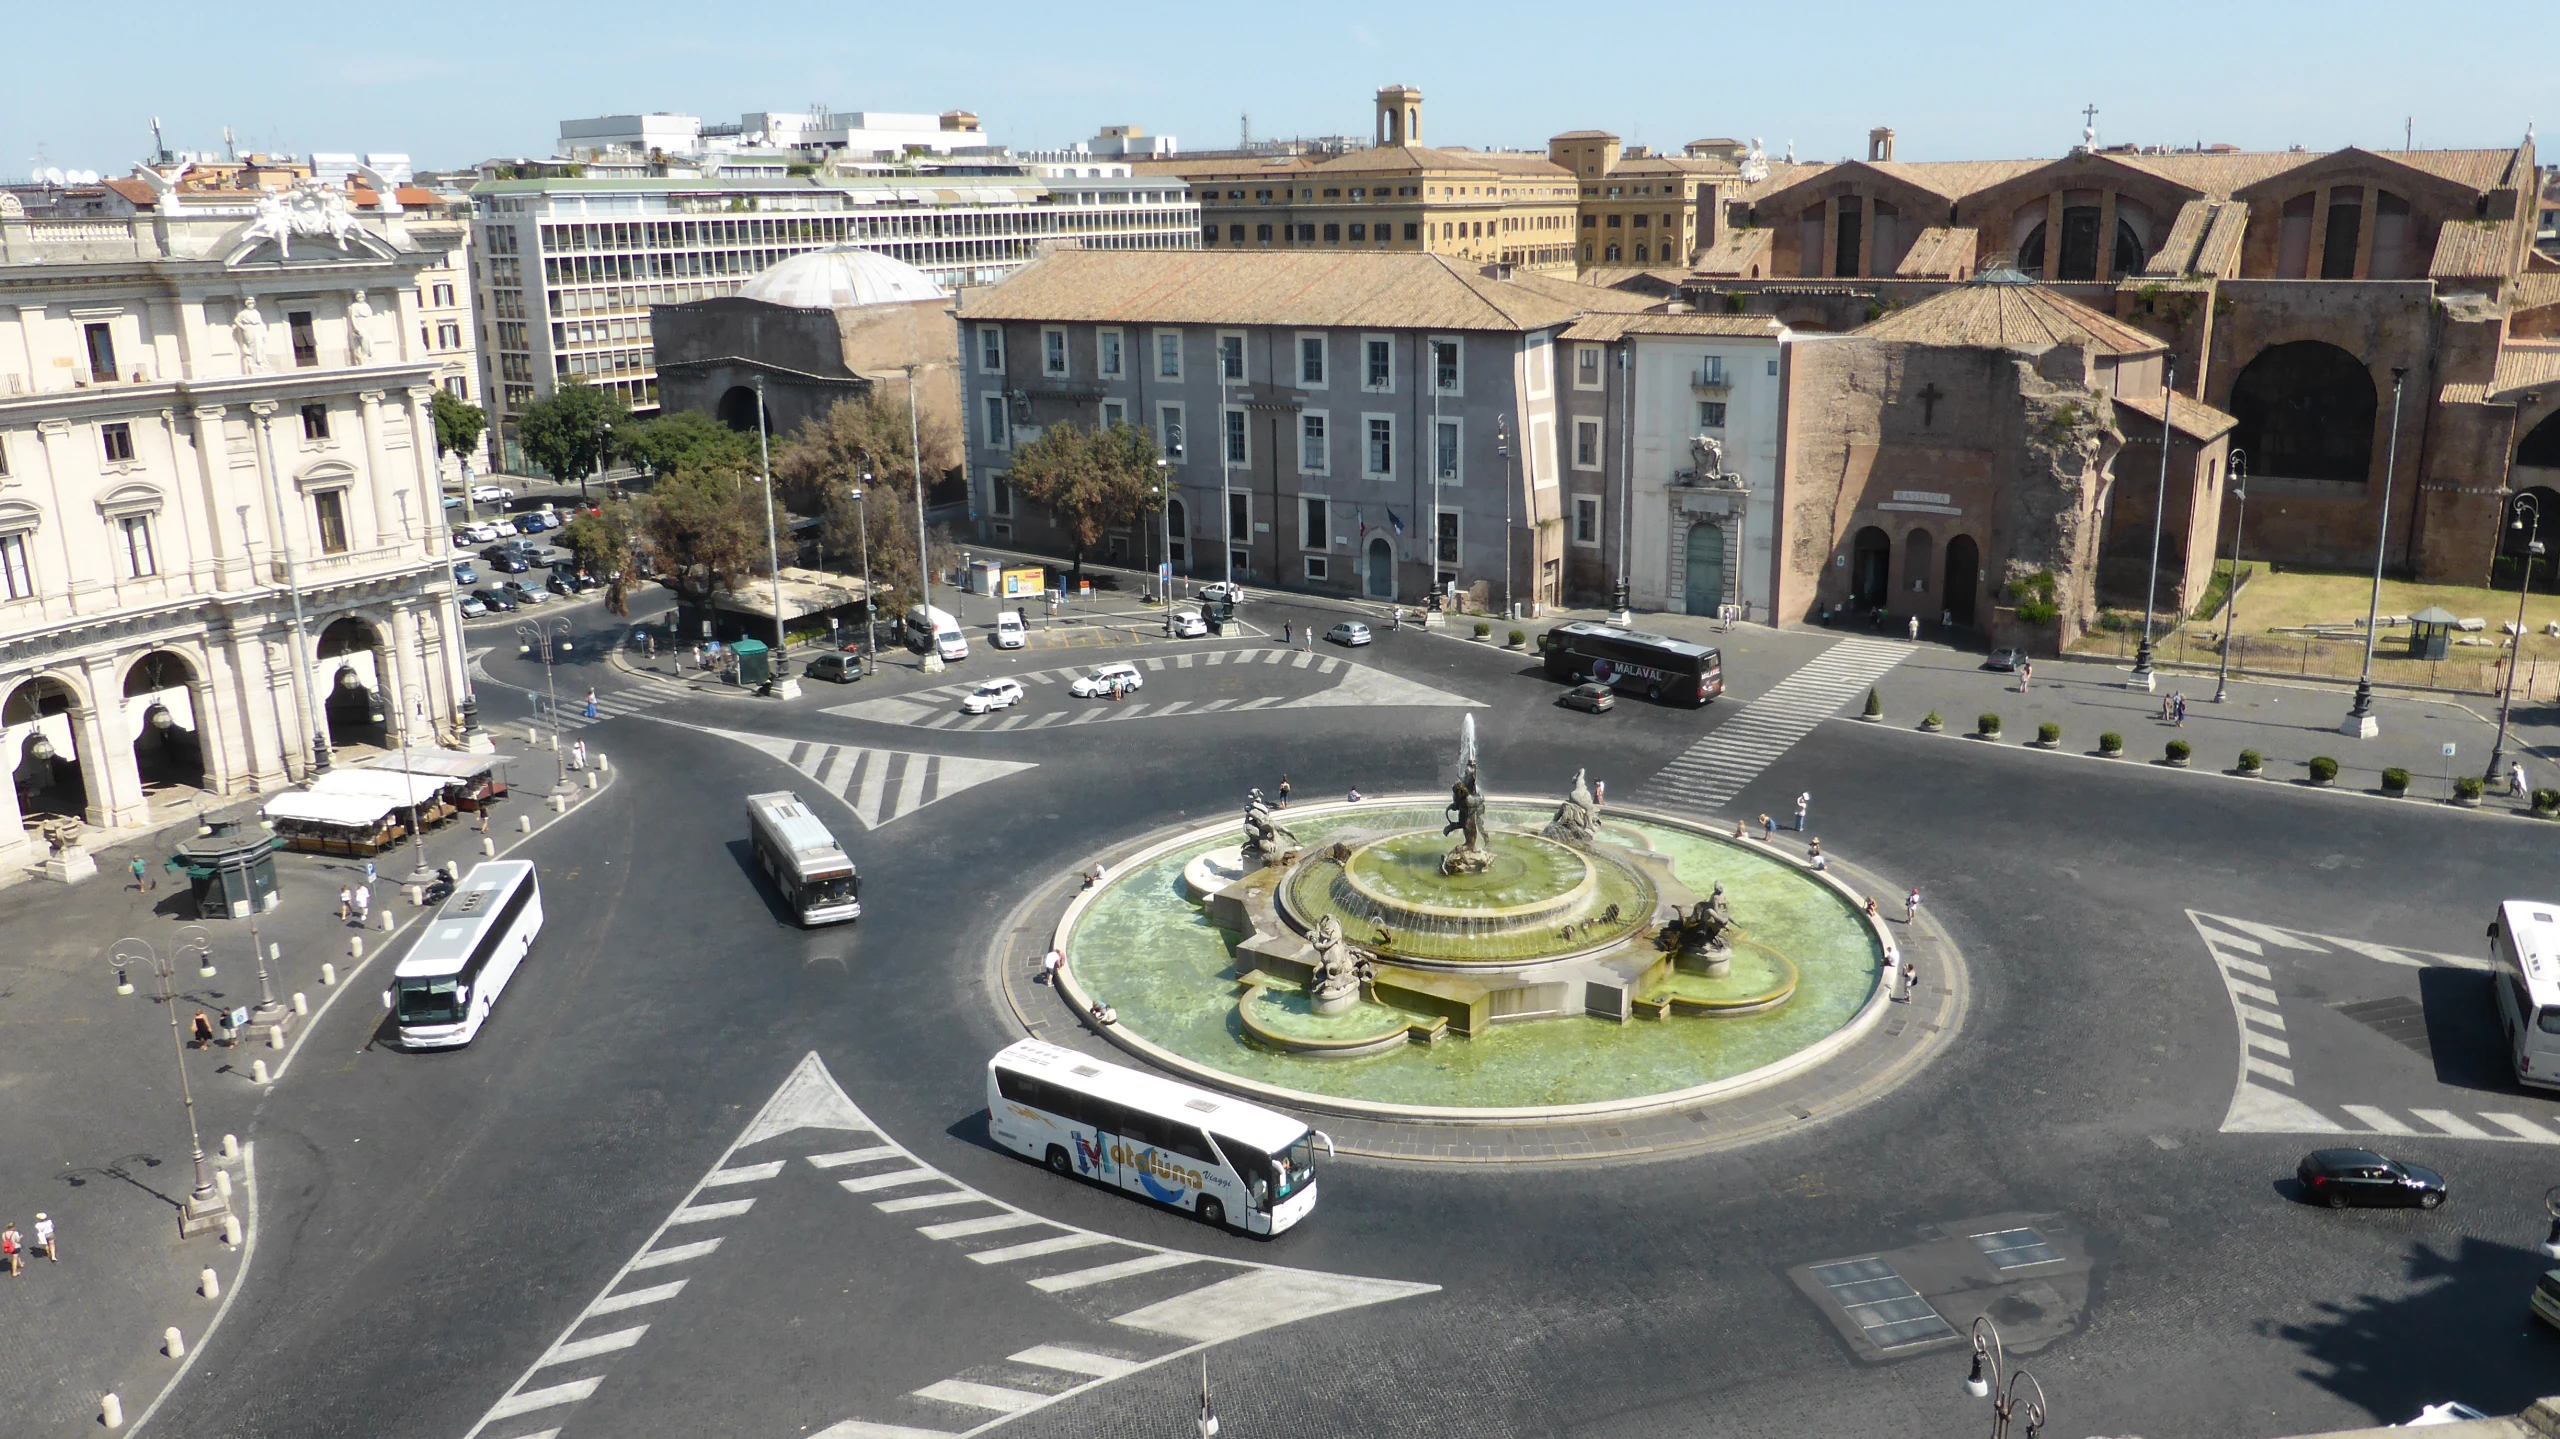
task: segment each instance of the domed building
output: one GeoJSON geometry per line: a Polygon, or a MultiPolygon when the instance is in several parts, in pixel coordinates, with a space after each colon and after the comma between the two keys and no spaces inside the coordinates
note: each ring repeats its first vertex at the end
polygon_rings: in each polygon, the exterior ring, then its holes
{"type": "Polygon", "coordinates": [[[767,268],[746,282],[739,295],[651,308],[663,410],[698,409],[745,433],[756,429],[755,384],[762,378],[768,428],[777,441],[842,400],[859,398],[885,382],[894,395],[910,365],[920,366],[918,401],[957,427],[956,340],[949,295],[923,272],[891,256],[867,249],[840,247],[802,253],[767,268]]]}

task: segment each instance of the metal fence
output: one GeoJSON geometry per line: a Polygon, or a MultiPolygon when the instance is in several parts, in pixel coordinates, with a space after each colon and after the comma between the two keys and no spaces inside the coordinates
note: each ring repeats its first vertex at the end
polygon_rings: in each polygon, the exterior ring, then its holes
{"type": "MultiPolygon", "coordinates": [[[[2231,637],[2230,673],[2265,678],[2314,678],[2353,683],[2360,675],[2364,664],[2364,640],[2265,634],[2231,637]]],[[[2507,682],[2505,651],[2459,647],[2441,661],[2409,658],[2404,635],[2381,637],[2374,653],[2373,674],[2376,683],[2453,693],[2492,695],[2502,692],[2507,682]]],[[[2155,663],[2215,670],[2222,664],[2220,635],[2195,634],[2183,629],[2154,637],[2155,663]]],[[[2560,701],[2560,659],[2545,671],[2537,656],[2527,655],[2515,684],[2518,701],[2560,701]]],[[[2140,642],[2138,631],[2090,632],[2071,650],[2077,658],[2113,656],[2130,664],[2140,642]]]]}

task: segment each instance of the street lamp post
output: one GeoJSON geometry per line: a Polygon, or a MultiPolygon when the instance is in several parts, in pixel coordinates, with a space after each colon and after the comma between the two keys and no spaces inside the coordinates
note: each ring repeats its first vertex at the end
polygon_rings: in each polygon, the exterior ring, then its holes
{"type": "Polygon", "coordinates": [[[2048,1419],[2047,1407],[2039,1380],[2022,1368],[2011,1371],[2006,1368],[2005,1350],[1995,1324],[1987,1315],[1976,1318],[1971,1334],[1971,1369],[1962,1386],[1973,1397],[1990,1399],[1993,1404],[1992,1439],[2006,1439],[2013,1419],[2023,1413],[2025,1420],[2024,1439],[2033,1439],[2048,1419]],[[2032,1392],[2020,1393],[2021,1382],[2032,1392]]]}
{"type": "Polygon", "coordinates": [[[1621,460],[1618,493],[1619,529],[1618,561],[1611,599],[1611,624],[1632,626],[1630,561],[1632,436],[1632,342],[1622,342],[1617,359],[1621,397],[1621,460]]]}
{"type": "MultiPolygon", "coordinates": [[[[911,364],[905,367],[910,405],[911,455],[916,496],[916,511],[918,532],[920,596],[930,631],[931,583],[928,536],[926,526],[926,495],[921,466],[920,429],[917,409],[916,384],[920,365],[911,364]]],[[[929,634],[921,669],[927,673],[940,673],[944,667],[936,642],[929,634]]]]}
{"type": "Polygon", "coordinates": [[[2214,703],[2225,703],[2234,618],[2236,617],[2237,593],[2241,579],[2241,554],[2245,517],[2246,489],[2246,451],[2234,448],[2229,455],[2229,472],[2236,508],[2230,582],[2226,595],[2225,628],[2220,651],[2220,665],[2214,703]]]}
{"type": "Polygon", "coordinates": [[[797,697],[797,683],[789,679],[786,662],[787,628],[779,570],[779,555],[763,379],[760,374],[755,379],[760,466],[763,487],[775,629],[775,642],[772,656],[770,684],[773,694],[785,698],[797,697]]]}
{"type": "Polygon", "coordinates": [[[151,945],[137,937],[120,940],[112,947],[109,959],[116,972],[115,992],[122,997],[135,991],[128,972],[136,963],[145,967],[160,981],[157,999],[168,1012],[194,1162],[194,1187],[180,1214],[182,1239],[217,1230],[230,1213],[230,1205],[215,1187],[201,1141],[184,1054],[184,1041],[177,1013],[175,961],[191,953],[197,957],[199,976],[210,977],[215,973],[208,940],[201,929],[190,925],[180,938],[169,959],[163,960],[151,945]]]}
{"type": "Polygon", "coordinates": [[[1504,464],[1504,519],[1503,614],[1506,621],[1512,618],[1513,605],[1512,576],[1515,561],[1514,502],[1511,457],[1511,443],[1507,415],[1497,417],[1497,455],[1504,464]]]}
{"type": "MultiPolygon", "coordinates": [[[[423,850],[423,826],[417,799],[410,743],[404,742],[401,748],[404,780],[410,791],[410,810],[414,863],[404,882],[413,885],[423,885],[433,881],[435,874],[426,861],[423,850]]],[[[424,721],[423,705],[413,700],[411,706],[413,719],[424,721]]]]}
{"type": "Polygon", "coordinates": [[[2526,492],[2515,499],[2509,528],[2525,531],[2524,566],[2520,581],[2516,628],[2502,698],[2498,730],[2483,783],[2495,782],[2504,759],[2503,748],[2508,732],[2516,675],[2522,664],[2522,649],[2525,632],[2526,599],[2529,593],[2532,564],[2545,548],[2538,537],[2539,519],[2539,499],[2534,495],[2526,492]]]}
{"type": "Polygon", "coordinates": [[[2371,672],[2379,613],[2379,592],[2387,548],[2391,504],[2396,470],[2396,456],[2406,367],[2393,367],[2392,418],[2386,461],[2385,484],[2379,520],[2375,566],[2369,603],[2362,670],[2353,705],[2338,732],[2358,738],[2373,738],[2379,734],[2379,725],[2372,708],[2371,672]]]}
{"type": "Polygon", "coordinates": [[[1169,508],[1171,493],[1170,462],[1160,454],[1155,461],[1156,498],[1159,502],[1160,536],[1160,560],[1159,577],[1165,636],[1171,638],[1174,634],[1174,603],[1172,589],[1172,566],[1170,556],[1169,508]]]}
{"type": "Polygon", "coordinates": [[[876,596],[872,587],[867,538],[867,490],[873,481],[873,475],[867,470],[862,473],[862,487],[851,492],[850,498],[856,508],[863,572],[866,619],[866,649],[861,661],[864,673],[877,674],[876,596]]]}
{"type": "Polygon", "coordinates": [[[2154,520],[2147,581],[2144,629],[2128,687],[2150,692],[2154,688],[2153,635],[2160,548],[2165,514],[2165,489],[2169,471],[2175,396],[2176,355],[2172,353],[2165,358],[2160,467],[2155,495],[2154,520]]]}
{"type": "Polygon", "coordinates": [[[561,753],[559,715],[554,667],[555,649],[567,648],[570,623],[564,618],[553,621],[531,621],[518,623],[516,630],[528,650],[539,646],[541,660],[544,665],[552,734],[552,747],[555,757],[555,789],[566,789],[565,756],[561,753]]]}

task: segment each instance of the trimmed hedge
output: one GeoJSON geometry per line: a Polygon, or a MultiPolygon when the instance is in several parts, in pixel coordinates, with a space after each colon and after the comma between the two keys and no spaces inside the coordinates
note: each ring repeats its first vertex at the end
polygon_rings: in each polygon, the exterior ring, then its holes
{"type": "Polygon", "coordinates": [[[2102,754],[2114,755],[2122,753],[2124,742],[2122,736],[2115,732],[2104,732],[2099,738],[2099,749],[2102,754]]]}
{"type": "Polygon", "coordinates": [[[2309,761],[2308,770],[2311,778],[2315,781],[2324,783],[2334,781],[2339,771],[2339,764],[2334,758],[2318,756],[2309,761]]]}
{"type": "Polygon", "coordinates": [[[2254,749],[2243,749],[2238,756],[2238,768],[2243,771],[2254,771],[2263,769],[2264,759],[2262,753],[2254,749]]]}
{"type": "Polygon", "coordinates": [[[2189,760],[2192,754],[2192,745],[2183,739],[2174,739],[2167,742],[2165,749],[2166,758],[2174,763],[2183,763],[2189,760]]]}
{"type": "Polygon", "coordinates": [[[2002,726],[2001,717],[1997,713],[1985,712],[1977,717],[1977,728],[1979,733],[1989,736],[1995,736],[2001,733],[2002,726]]]}
{"type": "Polygon", "coordinates": [[[2039,724],[2037,737],[2040,744],[2051,745],[2058,743],[2061,735],[2061,726],[2053,721],[2039,724]]]}
{"type": "Polygon", "coordinates": [[[2411,782],[2410,772],[2404,768],[2396,767],[2388,767],[2381,771],[2381,784],[2387,790],[2405,790],[2411,782]]]}

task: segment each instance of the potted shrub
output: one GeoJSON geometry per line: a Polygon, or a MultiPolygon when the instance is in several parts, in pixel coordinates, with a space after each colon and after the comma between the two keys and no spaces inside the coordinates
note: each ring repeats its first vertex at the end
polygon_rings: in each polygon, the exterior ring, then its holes
{"type": "Polygon", "coordinates": [[[2174,739],[2166,743],[2165,752],[2165,762],[2172,767],[2186,768],[2190,766],[2192,751],[2192,744],[2182,739],[2174,739]]]}
{"type": "Polygon", "coordinates": [[[1943,721],[1941,715],[1933,710],[1925,715],[1919,727],[1923,732],[1936,733],[1943,731],[1943,721]]]}
{"type": "Polygon", "coordinates": [[[2264,756],[2256,749],[2243,749],[2238,756],[2237,771],[2241,776],[2254,777],[2263,774],[2264,766],[2264,756]]]}
{"type": "Polygon", "coordinates": [[[2040,748],[2053,749],[2058,747],[2061,731],[2059,724],[2055,722],[2044,722],[2039,725],[2035,743],[2040,748]]]}
{"type": "Polygon", "coordinates": [[[1475,639],[1481,641],[1486,640],[1490,637],[1493,627],[1489,621],[1479,620],[1473,623],[1473,635],[1475,639]]]}
{"type": "Polygon", "coordinates": [[[2454,802],[2460,806],[2477,808],[2481,805],[2484,788],[2483,780],[2475,776],[2466,776],[2454,782],[2454,802]]]}
{"type": "Polygon", "coordinates": [[[1525,646],[1528,637],[1524,630],[1514,627],[1508,633],[1508,643],[1511,648],[1518,648],[1525,646]]]}
{"type": "Polygon", "coordinates": [[[2101,755],[2107,757],[2115,757],[2122,755],[2124,744],[2123,737],[2117,732],[2105,732],[2099,737],[2098,748],[2101,755]]]}
{"type": "Polygon", "coordinates": [[[2410,783],[2410,773],[2405,768],[2395,767],[2387,767],[2381,773],[2381,788],[2384,795],[2391,797],[2404,796],[2410,783]]]}
{"type": "Polygon", "coordinates": [[[1995,713],[1985,712],[1977,717],[1977,735],[1983,739],[1996,741],[2000,738],[2002,726],[2001,717],[1995,713]]]}
{"type": "Polygon", "coordinates": [[[2308,762],[2309,783],[2318,787],[2334,785],[2339,769],[2338,762],[2333,758],[2318,755],[2308,762]]]}
{"type": "Polygon", "coordinates": [[[2560,818],[2560,789],[2538,788],[2532,791],[2531,803],[2533,814],[2544,818],[2560,818]]]}
{"type": "Polygon", "coordinates": [[[1883,719],[1883,711],[1878,690],[1871,687],[1866,699],[1861,718],[1872,723],[1883,719]]]}

